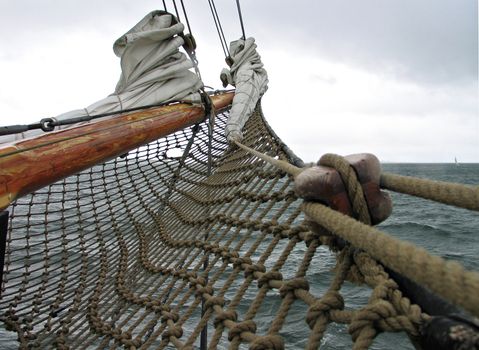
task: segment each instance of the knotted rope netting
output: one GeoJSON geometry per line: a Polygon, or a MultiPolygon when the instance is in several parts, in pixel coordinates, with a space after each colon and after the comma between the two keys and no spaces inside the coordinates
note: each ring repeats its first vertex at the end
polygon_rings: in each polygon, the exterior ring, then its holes
{"type": "MultiPolygon", "coordinates": [[[[178,132],[132,151],[128,154],[69,177],[17,200],[10,206],[6,257],[0,305],[2,319],[7,331],[3,337],[19,343],[20,347],[56,348],[189,348],[198,347],[202,337],[211,349],[249,347],[253,349],[288,349],[292,337],[302,347],[317,348],[329,324],[347,324],[356,349],[368,347],[380,331],[404,331],[411,337],[419,336],[418,329],[429,317],[405,298],[381,265],[364,252],[343,244],[328,232],[312,232],[304,222],[301,205],[303,201],[296,196],[293,186],[293,177],[245,151],[229,145],[223,135],[228,109],[219,113],[211,136],[206,122],[178,132]],[[355,309],[349,305],[343,291],[355,282],[370,286],[369,299],[355,309]],[[326,281],[327,288],[318,287],[318,280],[326,281]],[[298,336],[298,322],[302,333],[298,336]]],[[[297,164],[297,160],[267,126],[259,106],[246,125],[243,143],[265,154],[297,164]]]]}

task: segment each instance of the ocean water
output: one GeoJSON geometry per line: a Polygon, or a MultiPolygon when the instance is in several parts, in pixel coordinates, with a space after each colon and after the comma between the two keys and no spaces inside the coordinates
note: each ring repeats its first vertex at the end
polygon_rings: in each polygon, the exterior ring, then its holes
{"type": "MultiPolygon", "coordinates": [[[[405,195],[390,192],[394,207],[392,216],[380,225],[380,229],[399,239],[408,241],[426,249],[432,254],[460,262],[468,269],[479,271],[479,213],[405,195]]],[[[479,164],[462,164],[458,166],[451,164],[383,164],[383,171],[398,174],[473,185],[479,185],[479,164]]],[[[304,349],[310,331],[304,320],[307,309],[304,303],[295,303],[289,313],[281,333],[288,344],[288,349],[304,349]]],[[[310,280],[318,282],[311,285],[311,292],[315,295],[322,295],[329,285],[328,273],[334,265],[334,256],[325,248],[320,248],[316,254],[321,263],[313,272],[310,280]]],[[[330,324],[322,342],[321,349],[350,349],[353,343],[345,325],[330,324]]],[[[414,349],[405,334],[384,333],[378,336],[372,345],[371,349],[414,349]]],[[[346,308],[356,308],[365,304],[370,294],[370,289],[351,285],[346,282],[341,291],[345,299],[346,308]]],[[[282,301],[278,293],[268,293],[268,297],[255,320],[258,326],[258,334],[263,334],[271,324],[271,311],[282,301]]],[[[283,275],[288,279],[288,268],[293,275],[305,251],[304,244],[299,244],[288,259],[283,275]]],[[[0,325],[0,349],[12,349],[16,347],[11,333],[6,334],[0,325]]],[[[245,294],[246,306],[255,296],[255,291],[245,294]]]]}
{"type": "MultiPolygon", "coordinates": [[[[395,193],[390,193],[393,200],[393,215],[378,227],[400,239],[411,242],[426,249],[433,254],[441,256],[446,259],[456,260],[463,264],[466,268],[479,271],[479,213],[465,209],[450,206],[423,199],[395,193]]],[[[479,164],[461,164],[457,166],[453,164],[385,164],[382,171],[408,176],[412,176],[437,180],[479,186],[479,164]]]]}

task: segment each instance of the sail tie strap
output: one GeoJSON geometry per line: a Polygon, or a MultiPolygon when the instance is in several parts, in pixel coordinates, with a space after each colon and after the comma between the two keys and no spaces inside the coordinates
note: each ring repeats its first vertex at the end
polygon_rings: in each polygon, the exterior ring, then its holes
{"type": "MultiPolygon", "coordinates": [[[[479,316],[479,273],[465,270],[458,262],[446,261],[440,257],[430,255],[427,251],[412,244],[398,240],[375,228],[364,224],[348,216],[333,210],[319,203],[305,202],[302,206],[303,212],[316,222],[327,230],[347,241],[355,247],[364,250],[381,263],[408,278],[428,288],[439,295],[470,312],[477,317],[479,316]]],[[[235,142],[239,147],[296,177],[303,170],[282,160],[276,159],[261,153],[237,142],[235,142]]],[[[469,185],[463,188],[470,189],[469,185]]]]}

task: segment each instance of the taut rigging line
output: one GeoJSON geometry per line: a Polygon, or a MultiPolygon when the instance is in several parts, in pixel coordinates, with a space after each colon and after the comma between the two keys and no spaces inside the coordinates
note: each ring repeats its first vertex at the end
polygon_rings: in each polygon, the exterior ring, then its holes
{"type": "Polygon", "coordinates": [[[215,24],[217,31],[223,50],[225,57],[229,57],[229,51],[227,42],[225,38],[224,34],[218,14],[216,8],[214,1],[215,0],[208,0],[208,1],[210,8],[215,24]]]}
{"type": "Polygon", "coordinates": [[[240,1],[238,0],[236,0],[237,8],[240,22],[242,33],[242,39],[245,40],[246,40],[245,32],[241,9],[240,5],[240,1]]]}

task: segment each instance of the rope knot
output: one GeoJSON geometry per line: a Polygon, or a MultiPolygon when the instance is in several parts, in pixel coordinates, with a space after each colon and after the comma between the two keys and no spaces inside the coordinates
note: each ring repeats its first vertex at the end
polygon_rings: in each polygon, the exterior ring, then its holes
{"type": "Polygon", "coordinates": [[[225,298],[216,296],[216,297],[208,297],[205,303],[205,308],[211,308],[216,305],[220,306],[222,307],[225,303],[224,299],[225,298]]]}
{"type": "Polygon", "coordinates": [[[240,258],[236,258],[233,262],[233,266],[236,268],[237,267],[242,267],[240,266],[244,264],[248,265],[252,265],[252,261],[251,258],[247,257],[238,257],[240,258]]]}
{"type": "Polygon", "coordinates": [[[162,315],[164,311],[165,312],[169,312],[170,310],[170,308],[168,306],[160,304],[161,305],[154,305],[152,308],[153,311],[158,314],[162,315]]]}
{"type": "Polygon", "coordinates": [[[232,321],[236,321],[237,319],[237,315],[236,311],[232,310],[225,310],[227,311],[223,311],[218,314],[214,321],[214,323],[215,329],[220,323],[224,323],[224,321],[228,320],[232,321]]]}
{"type": "Polygon", "coordinates": [[[173,312],[163,311],[162,314],[161,321],[162,323],[166,323],[168,320],[172,320],[175,324],[179,319],[179,315],[178,314],[173,312]]]}
{"type": "Polygon", "coordinates": [[[263,223],[259,220],[256,220],[253,227],[255,231],[261,231],[263,227],[263,223]]]}
{"type": "Polygon", "coordinates": [[[282,274],[278,271],[270,271],[268,272],[263,274],[258,280],[258,288],[260,288],[267,284],[268,288],[272,288],[272,287],[269,283],[270,281],[275,280],[281,281],[284,279],[283,278],[282,274]]]}
{"type": "Polygon", "coordinates": [[[283,285],[279,290],[281,297],[284,298],[288,293],[293,292],[293,296],[294,296],[294,292],[301,289],[309,291],[309,284],[307,280],[303,278],[296,278],[288,281],[285,281],[283,285]]]}
{"type": "MultiPolygon", "coordinates": [[[[122,340],[131,340],[132,338],[132,336],[130,332],[124,332],[122,333],[120,329],[119,330],[118,328],[114,330],[116,331],[120,331],[118,332],[122,340]]],[[[117,332],[113,332],[115,333],[117,332]]]]}
{"type": "Polygon", "coordinates": [[[326,293],[321,299],[316,301],[309,308],[306,317],[306,321],[311,329],[313,329],[316,322],[319,317],[334,309],[344,309],[344,301],[341,295],[336,291],[326,293]]]}
{"type": "Polygon", "coordinates": [[[199,287],[197,284],[195,294],[197,297],[201,297],[204,294],[212,295],[214,292],[213,287],[209,285],[207,286],[203,286],[199,287]]]}
{"type": "Polygon", "coordinates": [[[231,341],[236,337],[241,337],[241,333],[246,332],[256,333],[256,325],[254,321],[252,320],[247,320],[242,322],[241,322],[234,325],[229,332],[228,336],[228,340],[231,341]]]}
{"type": "Polygon", "coordinates": [[[102,330],[103,334],[107,334],[111,332],[112,328],[110,324],[103,324],[102,328],[101,326],[101,332],[102,330]]]}
{"type": "Polygon", "coordinates": [[[162,339],[169,339],[170,337],[181,338],[181,337],[183,334],[183,330],[181,326],[177,326],[176,325],[172,327],[171,327],[162,334],[162,339]]]}
{"type": "Polygon", "coordinates": [[[173,276],[181,278],[189,277],[189,275],[188,271],[182,268],[183,269],[175,270],[172,272],[173,276]]]}
{"type": "Polygon", "coordinates": [[[284,342],[282,337],[278,335],[268,335],[264,336],[261,336],[254,340],[250,346],[250,350],[283,350],[284,348],[284,342]]]}
{"type": "Polygon", "coordinates": [[[229,259],[231,255],[229,249],[227,247],[223,247],[221,250],[221,254],[220,254],[222,258],[223,262],[224,261],[229,259]]]}
{"type": "Polygon", "coordinates": [[[214,243],[209,245],[208,244],[204,247],[206,251],[213,252],[211,253],[216,253],[220,252],[221,249],[219,245],[220,244],[214,243]]]}
{"type": "Polygon", "coordinates": [[[291,239],[296,237],[300,239],[300,236],[303,231],[304,233],[304,229],[300,226],[294,226],[296,227],[291,227],[288,231],[288,238],[290,238],[291,239]]]}
{"type": "Polygon", "coordinates": [[[201,286],[205,286],[207,283],[205,278],[203,277],[189,277],[188,279],[190,288],[192,287],[201,286]]]}
{"type": "Polygon", "coordinates": [[[205,286],[207,283],[206,279],[203,277],[198,277],[197,276],[195,285],[198,285],[205,286]]]}
{"type": "Polygon", "coordinates": [[[187,271],[187,270],[183,268],[179,270],[178,269],[179,277],[184,278],[195,277],[197,276],[195,272],[191,271],[187,271]]]}
{"type": "Polygon", "coordinates": [[[246,266],[244,273],[245,277],[247,277],[253,274],[255,273],[253,272],[260,272],[264,273],[266,271],[265,266],[261,263],[256,263],[258,264],[253,264],[246,266]]]}
{"type": "Polygon", "coordinates": [[[230,261],[234,261],[234,260],[239,258],[239,253],[235,251],[229,253],[230,257],[229,259],[230,261]]]}
{"type": "Polygon", "coordinates": [[[356,313],[352,320],[348,330],[354,342],[361,334],[365,330],[369,328],[375,328],[374,325],[378,323],[378,321],[387,319],[387,318],[395,316],[397,313],[392,304],[385,300],[379,300],[373,304],[368,305],[364,308],[356,313]]]}
{"type": "Polygon", "coordinates": [[[283,232],[284,231],[288,230],[290,227],[289,225],[285,224],[278,224],[274,226],[273,225],[271,232],[273,234],[278,234],[283,232]]]}
{"type": "Polygon", "coordinates": [[[308,233],[304,234],[304,241],[307,247],[309,247],[313,242],[318,240],[319,235],[313,232],[306,232],[308,233]]]}

